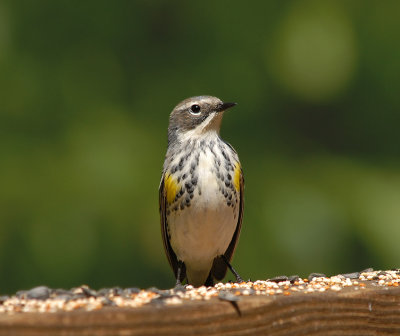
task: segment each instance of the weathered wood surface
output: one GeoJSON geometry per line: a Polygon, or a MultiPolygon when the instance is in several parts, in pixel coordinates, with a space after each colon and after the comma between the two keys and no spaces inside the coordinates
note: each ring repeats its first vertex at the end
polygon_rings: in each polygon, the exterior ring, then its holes
{"type": "Polygon", "coordinates": [[[242,296],[237,303],[241,313],[239,314],[232,303],[214,298],[208,301],[186,301],[182,304],[174,305],[151,304],[138,308],[125,308],[107,307],[97,311],[81,311],[50,313],[19,313],[10,315],[4,314],[0,316],[0,335],[174,335],[271,335],[275,336],[310,335],[400,335],[400,287],[382,287],[371,284],[362,290],[344,289],[338,292],[330,291],[319,293],[294,293],[288,296],[242,296]]]}

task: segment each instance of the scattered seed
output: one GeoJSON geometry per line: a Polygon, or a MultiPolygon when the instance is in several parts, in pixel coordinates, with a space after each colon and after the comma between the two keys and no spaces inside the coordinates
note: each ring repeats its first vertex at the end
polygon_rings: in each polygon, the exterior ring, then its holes
{"type": "Polygon", "coordinates": [[[340,291],[344,288],[359,290],[366,289],[368,283],[377,286],[398,287],[400,283],[400,274],[398,269],[386,271],[364,271],[337,275],[329,278],[320,273],[313,273],[306,279],[302,279],[296,275],[291,277],[279,276],[266,280],[249,281],[238,283],[218,283],[212,287],[202,286],[198,288],[188,285],[162,290],[154,287],[144,290],[137,288],[129,288],[123,289],[119,287],[101,289],[96,291],[85,285],[68,290],[62,289],[51,289],[45,286],[36,287],[29,290],[19,291],[14,296],[0,296],[0,314],[9,313],[40,312],[51,313],[61,311],[70,311],[81,309],[89,311],[98,310],[106,306],[127,307],[136,308],[147,304],[162,305],[178,305],[189,300],[209,300],[216,298],[236,304],[241,296],[258,295],[265,295],[269,296],[280,295],[285,296],[318,292],[340,291]]]}

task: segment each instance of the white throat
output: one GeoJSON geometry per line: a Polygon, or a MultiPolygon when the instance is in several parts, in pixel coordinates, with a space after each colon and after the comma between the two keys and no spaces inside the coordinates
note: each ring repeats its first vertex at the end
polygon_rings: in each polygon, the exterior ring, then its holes
{"type": "Polygon", "coordinates": [[[184,142],[192,139],[206,138],[210,137],[219,136],[220,125],[222,121],[223,113],[219,112],[220,113],[213,112],[210,116],[195,128],[180,135],[178,138],[181,142],[184,142]]]}

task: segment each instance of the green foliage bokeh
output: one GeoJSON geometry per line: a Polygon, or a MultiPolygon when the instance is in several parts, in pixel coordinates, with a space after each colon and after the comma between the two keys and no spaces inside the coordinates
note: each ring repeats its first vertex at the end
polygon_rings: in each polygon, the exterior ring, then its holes
{"type": "Polygon", "coordinates": [[[171,287],[175,282],[162,248],[158,210],[158,187],[166,146],[166,133],[169,113],[178,102],[190,96],[206,94],[237,102],[238,106],[225,114],[221,135],[238,150],[244,168],[246,184],[245,212],[242,233],[233,263],[244,278],[264,279],[280,274],[334,273],[349,272],[372,266],[378,268],[398,267],[400,227],[400,149],[399,132],[400,46],[398,42],[400,1],[262,1],[245,4],[241,1],[34,1],[7,1],[0,2],[0,293],[7,293],[41,284],[57,287],[72,287],[85,283],[95,288],[108,286],[171,287]]]}

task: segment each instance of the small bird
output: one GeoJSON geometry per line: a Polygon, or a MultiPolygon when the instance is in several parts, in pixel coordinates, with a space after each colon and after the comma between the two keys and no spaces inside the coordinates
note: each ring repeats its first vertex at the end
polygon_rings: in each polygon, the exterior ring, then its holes
{"type": "Polygon", "coordinates": [[[199,96],[185,99],[175,107],[170,115],[168,131],[168,144],[159,191],[159,199],[162,235],[165,251],[176,278],[177,287],[186,279],[188,284],[198,287],[203,285],[210,286],[214,284],[214,280],[223,280],[228,267],[235,276],[238,283],[243,281],[230,263],[240,234],[244,207],[244,181],[242,169],[237,153],[230,144],[221,139],[219,133],[224,111],[236,105],[236,103],[223,102],[218,98],[210,96],[199,96]]]}

